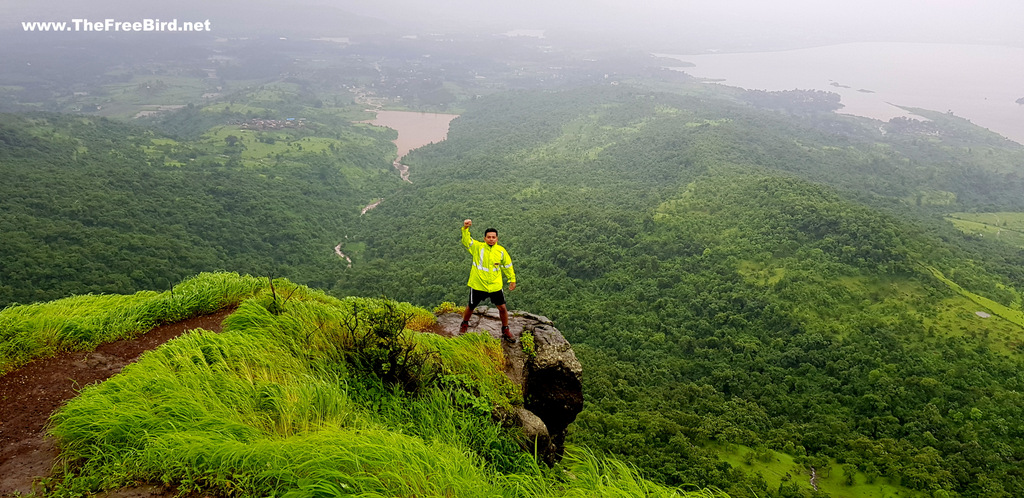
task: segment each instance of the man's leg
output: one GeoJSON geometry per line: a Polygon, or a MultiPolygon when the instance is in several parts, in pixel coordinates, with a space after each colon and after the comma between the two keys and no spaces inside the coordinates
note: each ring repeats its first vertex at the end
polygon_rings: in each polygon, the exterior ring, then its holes
{"type": "Polygon", "coordinates": [[[503,329],[508,326],[508,314],[506,304],[502,304],[497,306],[499,314],[503,329]]]}
{"type": "Polygon", "coordinates": [[[502,325],[501,332],[503,338],[511,342],[515,342],[516,340],[514,336],[511,333],[508,326],[508,314],[506,304],[498,304],[497,306],[502,325]]]}
{"type": "Polygon", "coordinates": [[[467,305],[463,314],[463,319],[460,325],[459,333],[464,334],[467,332],[469,324],[468,320],[472,315],[473,308],[467,305]]]}
{"type": "Polygon", "coordinates": [[[470,289],[470,294],[469,301],[463,314],[463,320],[460,325],[460,334],[466,333],[468,329],[470,319],[473,311],[479,302],[478,297],[473,289],[470,289]]]}

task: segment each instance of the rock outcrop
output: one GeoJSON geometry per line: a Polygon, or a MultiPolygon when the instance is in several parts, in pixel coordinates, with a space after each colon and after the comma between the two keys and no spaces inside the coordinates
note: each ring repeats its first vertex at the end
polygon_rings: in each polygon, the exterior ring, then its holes
{"type": "MultiPolygon", "coordinates": [[[[560,459],[564,451],[564,442],[568,426],[583,408],[582,383],[582,368],[571,346],[558,329],[545,317],[521,311],[509,310],[509,330],[518,340],[514,343],[502,340],[506,361],[506,374],[523,392],[524,406],[509,416],[510,422],[522,428],[524,449],[536,453],[551,466],[560,459]],[[524,346],[524,334],[532,337],[533,349],[524,346]]],[[[485,331],[499,339],[501,325],[497,308],[479,307],[470,321],[469,331],[485,331]]],[[[438,322],[445,335],[457,336],[462,316],[456,312],[438,316],[438,322]]]]}

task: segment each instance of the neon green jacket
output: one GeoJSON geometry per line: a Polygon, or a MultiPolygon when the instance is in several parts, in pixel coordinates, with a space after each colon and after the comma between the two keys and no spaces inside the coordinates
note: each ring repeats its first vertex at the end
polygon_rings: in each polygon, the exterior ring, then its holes
{"type": "Polygon", "coordinates": [[[503,289],[502,274],[506,276],[509,282],[515,282],[516,280],[511,259],[507,251],[498,244],[490,246],[484,242],[474,240],[471,236],[468,228],[462,226],[462,243],[473,257],[473,264],[467,285],[476,290],[488,292],[497,292],[503,289]]]}

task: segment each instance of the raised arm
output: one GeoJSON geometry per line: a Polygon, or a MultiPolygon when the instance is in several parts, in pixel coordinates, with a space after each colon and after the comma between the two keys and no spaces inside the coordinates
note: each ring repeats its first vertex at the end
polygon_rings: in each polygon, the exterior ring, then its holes
{"type": "Polygon", "coordinates": [[[473,222],[469,219],[465,219],[463,223],[462,232],[462,236],[461,241],[463,246],[469,250],[471,245],[475,242],[471,237],[469,229],[473,222]]]}

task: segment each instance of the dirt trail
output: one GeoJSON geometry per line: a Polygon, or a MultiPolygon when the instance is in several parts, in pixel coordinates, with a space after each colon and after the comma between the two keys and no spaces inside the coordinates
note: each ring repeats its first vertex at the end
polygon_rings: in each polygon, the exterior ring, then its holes
{"type": "Polygon", "coordinates": [[[364,215],[369,211],[377,207],[377,206],[385,199],[381,198],[380,199],[368,205],[362,209],[360,216],[364,215]]]}
{"type": "Polygon", "coordinates": [[[54,357],[35,360],[20,368],[0,377],[0,497],[31,493],[33,478],[48,475],[58,453],[52,440],[45,435],[45,426],[52,413],[87,385],[105,380],[120,372],[123,367],[137,360],[142,353],[158,346],[192,329],[200,328],[220,332],[222,320],[234,310],[223,310],[216,313],[158,327],[134,339],[117,341],[98,346],[94,351],[64,353],[54,357]]]}
{"type": "Polygon", "coordinates": [[[336,254],[341,258],[347,261],[347,267],[352,269],[352,260],[348,256],[341,252],[341,247],[344,242],[337,244],[334,249],[336,254]]]}
{"type": "Polygon", "coordinates": [[[409,183],[412,183],[409,177],[409,167],[399,162],[401,158],[394,160],[392,165],[399,171],[401,179],[409,183]]]}

